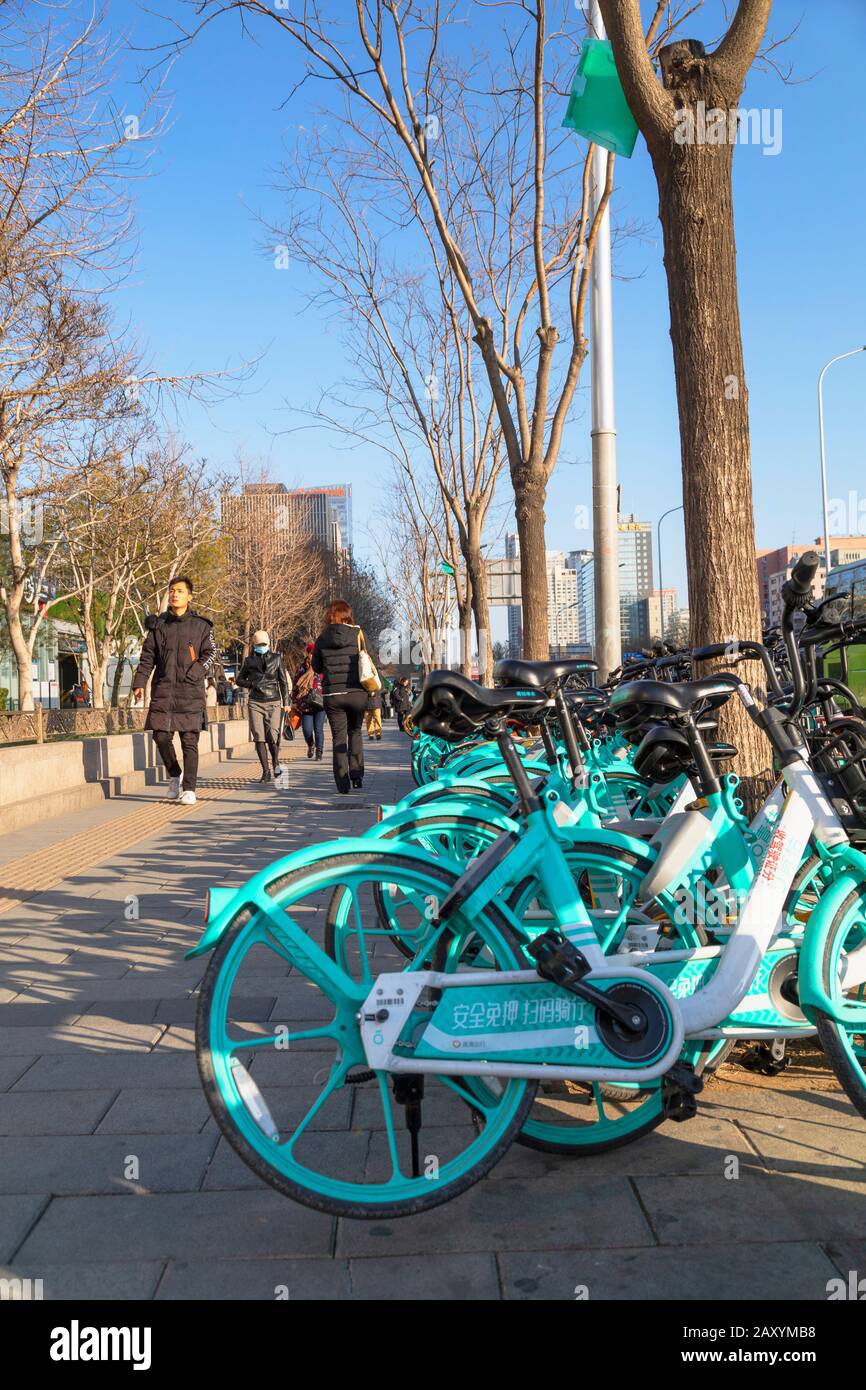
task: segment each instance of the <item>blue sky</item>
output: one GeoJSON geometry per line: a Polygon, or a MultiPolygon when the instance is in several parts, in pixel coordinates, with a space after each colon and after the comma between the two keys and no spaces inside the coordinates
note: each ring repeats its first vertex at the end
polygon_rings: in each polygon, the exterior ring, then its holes
{"type": "MultiPolygon", "coordinates": [[[[136,195],[140,247],[134,274],[118,296],[119,313],[128,315],[155,362],[165,370],[215,369],[265,353],[254,380],[242,395],[210,409],[184,405],[178,427],[196,450],[218,464],[230,462],[236,451],[269,457],[275,475],[288,483],[352,482],[358,549],[371,550],[362,529],[377,503],[382,464],[371,452],[341,449],[322,433],[280,433],[299,423],[286,401],[302,404],[338,381],[345,371],[339,327],[303,310],[305,283],[293,268],[276,275],[253,211],[272,198],[268,185],[286,140],[307,115],[315,94],[306,86],[280,109],[301,69],[291,43],[260,27],[258,44],[244,39],[231,17],[212,26],[178,61],[171,72],[172,122],[136,195]]],[[[821,531],[815,384],[819,368],[830,356],[866,342],[866,299],[863,282],[864,182],[862,70],[866,25],[864,0],[775,0],[772,30],[779,35],[802,21],[784,56],[807,81],[787,86],[773,73],[752,72],[743,104],[782,110],[782,149],[773,157],[748,144],[735,152],[735,201],[741,308],[750,400],[757,541],[766,546],[809,542],[821,531]]],[[[631,160],[617,162],[616,216],[646,225],[646,238],[625,243],[615,267],[629,277],[614,286],[619,466],[624,508],[651,522],[681,501],[677,422],[655,182],[641,138],[631,160]]],[[[831,497],[862,486],[866,354],[834,367],[826,378],[827,450],[831,497]]],[[[548,544],[563,549],[590,544],[590,536],[572,530],[574,506],[589,503],[589,468],[562,465],[550,484],[548,544]]],[[[171,33],[169,25],[129,0],[108,0],[109,25],[144,48],[171,33]]],[[[664,524],[665,581],[686,588],[681,520],[676,514],[664,524]]],[[[589,457],[588,371],[573,413],[566,457],[589,457]]],[[[189,15],[185,5],[163,0],[163,15],[189,15]]],[[[124,108],[135,110],[135,88],[118,93],[124,108]]],[[[707,24],[692,21],[686,33],[710,38],[707,24]]]]}

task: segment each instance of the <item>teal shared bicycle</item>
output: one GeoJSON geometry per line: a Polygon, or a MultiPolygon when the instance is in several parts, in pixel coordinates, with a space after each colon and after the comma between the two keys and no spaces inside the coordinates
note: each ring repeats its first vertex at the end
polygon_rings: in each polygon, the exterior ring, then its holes
{"type": "MultiPolygon", "coordinates": [[[[865,1117],[866,857],[854,848],[811,762],[798,722],[803,693],[796,690],[787,707],[766,706],[732,673],[679,684],[637,680],[615,690],[610,705],[626,732],[654,751],[667,741],[669,767],[689,754],[697,800],[668,815],[649,843],[611,831],[592,831],[617,866],[607,903],[596,901],[568,860],[568,818],[530,778],[515,748],[508,720],[539,721],[549,697],[528,684],[487,691],[450,672],[433,672],[413,713],[421,730],[448,741],[483,728],[494,734],[517,798],[515,825],[466,863],[388,838],[343,840],[286,856],[236,890],[211,890],[205,934],[191,955],[212,952],[200,993],[196,1038],[200,1074],[216,1121],[237,1152],[269,1185],[319,1210],[360,1217],[397,1216],[439,1205],[482,1177],[532,1121],[538,1104],[571,1105],[556,1090],[629,1109],[640,1095],[661,1096],[668,1113],[693,1113],[701,1053],[733,1036],[791,1036],[815,1027],[842,1086],[865,1117]],[[783,774],[759,833],[747,828],[716,770],[698,726],[703,712],[738,697],[771,743],[783,774]],[[629,934],[629,914],[691,889],[709,873],[724,909],[701,944],[644,949],[629,934]],[[792,927],[785,910],[804,866],[814,856],[824,869],[807,922],[792,927]],[[379,916],[383,900],[398,914],[400,947],[379,916]],[[259,1018],[261,993],[277,994],[277,1007],[265,1023],[259,1018]]],[[[792,607],[809,593],[806,556],[790,582],[792,607]]]]}

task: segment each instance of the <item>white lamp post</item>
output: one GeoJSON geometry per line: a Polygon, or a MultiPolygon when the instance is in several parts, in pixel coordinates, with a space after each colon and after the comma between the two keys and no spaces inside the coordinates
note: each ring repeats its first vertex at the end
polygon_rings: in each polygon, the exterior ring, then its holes
{"type": "Polygon", "coordinates": [[[828,361],[822,369],[818,378],[818,411],[821,478],[826,573],[829,577],[830,567],[830,539],[824,431],[823,402],[823,379],[828,369],[836,362],[865,351],[866,345],[838,355],[828,361]]]}

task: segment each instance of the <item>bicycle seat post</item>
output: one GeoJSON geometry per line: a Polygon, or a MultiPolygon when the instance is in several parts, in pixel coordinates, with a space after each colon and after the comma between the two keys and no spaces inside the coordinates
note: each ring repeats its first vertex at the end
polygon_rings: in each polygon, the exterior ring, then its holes
{"type": "Polygon", "coordinates": [[[576,789],[585,770],[585,763],[577,741],[574,723],[561,684],[555,691],[555,701],[559,724],[572,773],[572,787],[576,789]]]}
{"type": "Polygon", "coordinates": [[[515,786],[521,812],[525,816],[540,809],[541,802],[532,785],[503,718],[489,720],[485,727],[496,739],[501,755],[515,786]]]}

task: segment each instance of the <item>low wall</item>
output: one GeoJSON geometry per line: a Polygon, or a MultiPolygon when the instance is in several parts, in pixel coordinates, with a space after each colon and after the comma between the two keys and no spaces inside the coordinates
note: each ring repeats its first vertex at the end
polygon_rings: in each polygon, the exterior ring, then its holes
{"type": "MultiPolygon", "coordinates": [[[[0,748],[0,833],[15,830],[38,821],[93,805],[107,798],[166,781],[166,775],[149,730],[125,734],[0,748]]],[[[250,750],[247,720],[236,719],[213,722],[200,734],[200,766],[204,768],[250,750]]]]}
{"type": "MultiPolygon", "coordinates": [[[[117,707],[102,709],[47,709],[30,711],[0,712],[0,746],[11,743],[108,734],[143,729],[146,715],[146,709],[117,707]]],[[[209,722],[220,722],[245,719],[246,715],[233,705],[208,707],[209,722]]]]}

